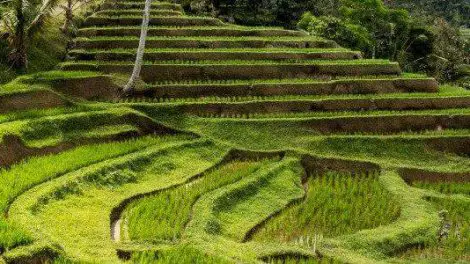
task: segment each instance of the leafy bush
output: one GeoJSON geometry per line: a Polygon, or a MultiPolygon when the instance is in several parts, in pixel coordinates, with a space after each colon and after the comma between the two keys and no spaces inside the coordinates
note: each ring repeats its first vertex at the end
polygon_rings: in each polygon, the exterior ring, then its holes
{"type": "Polygon", "coordinates": [[[302,17],[298,24],[298,27],[307,31],[315,35],[322,36],[322,37],[336,41],[339,45],[362,51],[368,54],[371,54],[373,47],[373,40],[367,29],[359,25],[346,23],[338,17],[326,16],[316,17],[309,12],[307,12],[302,17]]]}

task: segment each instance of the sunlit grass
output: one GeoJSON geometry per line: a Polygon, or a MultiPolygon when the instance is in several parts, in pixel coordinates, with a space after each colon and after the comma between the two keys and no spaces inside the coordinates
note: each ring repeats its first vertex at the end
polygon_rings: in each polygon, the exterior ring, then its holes
{"type": "Polygon", "coordinates": [[[130,205],[124,215],[124,217],[128,223],[129,238],[133,240],[155,241],[166,240],[174,240],[179,239],[186,224],[189,220],[192,206],[201,195],[239,180],[244,177],[248,176],[260,167],[261,163],[241,162],[233,162],[209,173],[205,175],[200,179],[186,185],[173,189],[162,192],[152,197],[139,200],[130,205]],[[147,228],[150,226],[154,228],[147,228]]]}
{"type": "Polygon", "coordinates": [[[431,190],[437,191],[441,193],[448,194],[461,194],[468,195],[470,198],[470,183],[468,182],[434,182],[428,182],[424,180],[420,181],[413,181],[411,184],[416,187],[431,190]]]}
{"type": "MultiPolygon", "coordinates": [[[[59,154],[32,158],[19,164],[14,165],[9,169],[0,169],[0,212],[4,214],[13,200],[25,191],[36,185],[58,177],[64,174],[88,165],[136,151],[144,147],[161,143],[166,142],[171,139],[165,137],[161,138],[153,137],[145,137],[140,139],[79,147],[59,154]]],[[[0,249],[7,248],[26,243],[30,240],[24,231],[18,230],[15,225],[12,225],[0,216],[0,249]]]]}
{"type": "Polygon", "coordinates": [[[309,178],[305,187],[307,191],[305,200],[298,202],[290,208],[270,220],[254,234],[253,239],[259,241],[270,241],[291,242],[306,241],[307,237],[312,238],[318,235],[326,237],[332,237],[349,234],[364,229],[368,229],[387,224],[397,219],[400,213],[400,208],[390,197],[381,185],[377,176],[373,174],[354,175],[329,172],[322,175],[315,175],[309,178]]]}
{"type": "Polygon", "coordinates": [[[134,253],[131,260],[133,263],[148,264],[176,264],[174,263],[183,264],[225,264],[234,263],[231,261],[229,261],[220,257],[212,256],[200,250],[195,248],[188,245],[182,245],[173,249],[160,252],[150,252],[134,253]]]}
{"type": "MultiPolygon", "coordinates": [[[[441,218],[441,225],[439,233],[435,235],[435,240],[411,249],[402,254],[400,258],[408,260],[413,262],[424,261],[435,263],[465,263],[470,262],[470,201],[462,201],[446,198],[439,199],[434,198],[430,200],[435,208],[440,210],[441,218]]],[[[431,189],[436,189],[440,187],[434,187],[431,189]]]]}

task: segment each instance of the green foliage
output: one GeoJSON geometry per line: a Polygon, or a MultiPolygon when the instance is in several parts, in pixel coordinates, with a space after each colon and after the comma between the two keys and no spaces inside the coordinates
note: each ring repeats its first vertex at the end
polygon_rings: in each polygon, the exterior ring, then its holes
{"type": "Polygon", "coordinates": [[[176,263],[181,264],[227,264],[232,262],[219,257],[213,256],[206,253],[189,245],[184,245],[184,244],[170,250],[166,250],[159,252],[148,252],[134,253],[131,260],[133,263],[146,264],[172,264],[176,263]]]}
{"type": "Polygon", "coordinates": [[[136,140],[131,140],[118,143],[110,143],[80,147],[59,154],[42,157],[38,157],[32,158],[25,162],[12,166],[9,170],[3,169],[0,172],[0,210],[4,211],[6,207],[18,194],[39,183],[52,179],[70,171],[75,170],[83,166],[114,157],[135,151],[149,144],[154,144],[161,142],[159,138],[149,137],[136,140]]]}
{"type": "MultiPolygon", "coordinates": [[[[124,216],[128,222],[130,239],[135,240],[153,241],[166,240],[175,240],[180,238],[183,230],[189,219],[192,206],[196,201],[200,197],[206,193],[237,181],[249,175],[259,168],[260,164],[245,162],[234,162],[206,174],[202,178],[183,186],[161,192],[154,196],[136,201],[129,206],[124,216]],[[150,226],[155,228],[148,228],[150,226]]],[[[221,228],[216,222],[212,221],[208,226],[210,233],[216,233],[221,228]]]]}
{"type": "Polygon", "coordinates": [[[97,163],[66,174],[59,178],[40,185],[35,191],[29,191],[16,200],[11,209],[9,215],[20,221],[23,226],[28,226],[32,219],[42,229],[34,233],[36,240],[42,240],[42,231],[47,232],[53,241],[63,246],[67,257],[86,262],[98,263],[118,261],[115,250],[115,242],[109,238],[109,216],[120,201],[155,191],[182,184],[196,175],[205,171],[221,160],[227,150],[204,140],[184,140],[179,136],[161,138],[161,142],[151,145],[133,153],[121,156],[97,163]],[[100,173],[106,170],[112,173],[112,168],[126,168],[131,169],[136,164],[140,164],[135,172],[138,178],[137,182],[129,182],[122,185],[98,185],[93,182],[87,182],[87,176],[96,174],[106,179],[107,175],[100,173]],[[49,200],[49,203],[38,211],[33,209],[45,198],[53,196],[57,190],[68,189],[76,183],[81,191],[80,195],[69,194],[57,199],[49,200]],[[67,212],[75,212],[72,219],[67,212]],[[140,162],[150,159],[150,162],[140,162]],[[77,228],[78,225],[87,228],[77,228]]]}
{"type": "Polygon", "coordinates": [[[303,15],[298,25],[298,27],[320,36],[334,40],[343,46],[363,51],[367,56],[372,57],[396,59],[398,55],[399,50],[403,48],[408,36],[410,25],[408,14],[403,10],[396,10],[387,8],[381,0],[370,0],[366,1],[350,0],[344,0],[340,9],[340,16],[336,17],[332,16],[323,16],[317,17],[308,12],[303,15]]]}
{"type": "Polygon", "coordinates": [[[361,50],[367,54],[371,54],[374,47],[374,40],[365,27],[355,24],[345,22],[339,18],[331,16],[314,17],[311,12],[306,12],[302,17],[297,26],[315,35],[321,36],[325,38],[333,40],[342,46],[351,48],[355,50],[361,50]]]}
{"type": "Polygon", "coordinates": [[[47,19],[51,17],[52,11],[58,4],[60,2],[56,0],[48,0],[46,1],[10,1],[2,3],[4,12],[2,19],[3,30],[7,31],[6,36],[8,40],[9,51],[8,56],[8,61],[13,68],[22,72],[28,68],[28,50],[30,49],[32,40],[37,36],[40,31],[46,27],[47,19]]]}
{"type": "Polygon", "coordinates": [[[384,5],[382,0],[343,0],[340,10],[343,19],[349,23],[362,26],[367,29],[374,42],[374,47],[371,55],[372,57],[396,59],[399,51],[404,45],[409,33],[410,23],[408,14],[405,10],[389,9],[384,5]]]}
{"type": "Polygon", "coordinates": [[[448,21],[455,25],[462,26],[466,25],[469,26],[470,24],[470,3],[465,0],[448,0],[444,1],[436,0],[415,0],[411,1],[405,0],[396,0],[392,1],[387,1],[387,4],[393,7],[405,8],[411,12],[415,17],[419,17],[423,20],[427,22],[432,21],[434,18],[439,17],[445,18],[448,21]]]}
{"type": "Polygon", "coordinates": [[[465,50],[467,44],[460,38],[459,29],[444,20],[435,17],[426,22],[422,22],[422,17],[410,18],[406,10],[389,8],[380,0],[369,0],[365,1],[353,0],[343,0],[340,10],[340,15],[316,17],[309,12],[305,13],[299,22],[298,27],[320,36],[334,40],[343,46],[360,50],[368,57],[388,58],[394,60],[398,60],[406,70],[417,72],[425,72],[443,81],[456,80],[456,66],[469,61],[469,52],[465,50]]]}
{"type": "Polygon", "coordinates": [[[384,189],[375,174],[350,175],[333,172],[328,172],[323,175],[311,176],[306,185],[307,194],[304,200],[295,204],[270,220],[255,233],[254,240],[263,241],[273,241],[305,243],[312,241],[315,236],[332,237],[354,233],[363,229],[370,229],[381,225],[385,225],[397,219],[400,213],[400,208],[384,189]]]}
{"type": "Polygon", "coordinates": [[[432,43],[432,53],[429,54],[420,59],[420,63],[410,63],[414,70],[424,71],[440,80],[454,80],[458,78],[459,72],[458,67],[470,59],[470,53],[464,51],[465,43],[459,36],[459,30],[451,25],[443,19],[435,19],[430,30],[432,37],[431,36],[432,43]]]}
{"type": "Polygon", "coordinates": [[[297,160],[293,158],[286,158],[277,164],[266,166],[255,173],[251,177],[244,179],[237,183],[220,190],[213,197],[214,201],[211,210],[214,217],[220,222],[221,228],[221,233],[238,241],[244,241],[255,227],[273,215],[286,207],[294,201],[299,199],[304,195],[304,191],[301,186],[301,178],[303,170],[297,160]]]}
{"type": "MultiPolygon", "coordinates": [[[[134,140],[118,143],[111,143],[87,146],[80,147],[57,155],[31,158],[26,162],[12,166],[9,170],[4,169],[0,170],[0,210],[3,214],[12,201],[20,194],[35,185],[54,178],[84,166],[128,153],[135,151],[147,145],[161,142],[158,138],[149,137],[138,140],[134,140]]],[[[0,250],[28,243],[32,240],[22,231],[0,217],[0,242],[0,250]]],[[[65,193],[61,192],[56,194],[57,198],[61,196],[65,193]]]]}
{"type": "MultiPolygon", "coordinates": [[[[404,253],[401,257],[412,261],[420,261],[425,260],[430,261],[434,261],[442,263],[465,263],[470,260],[470,202],[455,200],[448,198],[432,198],[431,201],[436,208],[441,211],[441,227],[438,235],[433,241],[429,241],[425,244],[409,250],[404,253]]],[[[440,186],[436,186],[431,188],[436,190],[440,186]]]]}
{"type": "MultiPolygon", "coordinates": [[[[27,49],[28,65],[28,69],[24,73],[32,73],[49,70],[56,66],[65,57],[66,45],[69,40],[58,29],[59,26],[57,21],[49,21],[41,31],[42,32],[31,39],[27,49]]],[[[0,84],[7,83],[23,72],[18,72],[12,67],[7,59],[8,58],[8,54],[11,50],[4,40],[0,39],[0,84]]]]}
{"type": "Polygon", "coordinates": [[[6,220],[0,217],[0,254],[9,249],[19,246],[28,244],[32,242],[31,237],[25,232],[16,226],[16,224],[6,220]]]}
{"type": "Polygon", "coordinates": [[[340,262],[326,258],[308,258],[304,257],[286,256],[279,256],[281,257],[269,258],[268,257],[267,263],[270,264],[339,264],[342,262],[340,262]]]}
{"type": "MultiPolygon", "coordinates": [[[[0,135],[16,135],[30,147],[44,147],[91,138],[98,139],[150,130],[154,121],[197,134],[202,139],[193,141],[191,136],[152,138],[83,147],[40,158],[35,157],[0,171],[0,210],[8,213],[8,219],[0,218],[0,250],[6,262],[25,262],[11,257],[31,257],[56,243],[63,257],[56,259],[57,263],[117,263],[116,249],[134,252],[131,263],[248,263],[264,261],[278,263],[335,263],[329,257],[348,263],[374,263],[383,261],[409,246],[423,244],[431,251],[441,252],[442,245],[433,241],[440,226],[434,199],[453,192],[452,201],[467,202],[468,186],[445,183],[434,186],[416,182],[422,189],[408,187],[397,172],[398,168],[419,168],[448,172],[464,172],[470,169],[469,157],[435,150],[448,142],[467,139],[469,128],[458,121],[469,117],[468,93],[457,87],[444,86],[436,93],[430,80],[422,76],[401,74],[398,64],[383,60],[361,60],[358,52],[336,47],[334,42],[300,32],[263,28],[252,29],[221,23],[216,19],[184,17],[174,19],[167,15],[173,12],[153,12],[166,26],[153,28],[144,74],[155,74],[146,88],[113,103],[74,101],[75,107],[1,114],[0,135]],[[310,158],[326,169],[363,167],[354,161],[373,162],[384,174],[323,173],[315,176],[306,175],[301,165],[310,158]],[[228,153],[228,148],[246,149],[247,159],[252,159],[250,150],[283,152],[269,153],[284,158],[217,165],[228,153]],[[335,96],[302,95],[296,84],[311,92],[335,93],[335,96]],[[153,97],[160,90],[179,93],[181,100],[165,94],[153,97]],[[210,21],[211,26],[178,27],[192,22],[202,24],[210,21]],[[448,121],[461,129],[442,128],[448,121]],[[235,96],[234,91],[246,92],[243,97],[235,96]],[[364,131],[346,135],[342,131],[364,131]],[[212,96],[204,97],[207,90],[212,96]],[[211,56],[211,52],[224,54],[211,56]]],[[[334,0],[195,0],[186,5],[208,4],[214,7],[202,11],[250,24],[276,24],[291,27],[306,10],[298,26],[315,34],[334,39],[342,45],[364,51],[368,56],[420,62],[433,55],[450,61],[451,69],[459,59],[460,46],[450,25],[422,25],[408,18],[405,12],[389,8],[378,0],[334,0]]],[[[140,22],[139,10],[144,2],[120,2],[104,7],[112,9],[88,19],[70,56],[78,56],[62,66],[105,70],[110,72],[127,71],[132,65],[139,26],[119,26],[119,18],[140,22]],[[111,24],[107,27],[93,27],[93,20],[111,24]]],[[[50,83],[59,80],[92,82],[103,73],[54,71],[25,76],[1,88],[0,101],[26,96],[32,91],[52,91],[50,83]]],[[[466,253],[468,243],[456,238],[467,234],[467,225],[452,224],[455,237],[449,238],[445,258],[452,260],[466,253]]],[[[452,215],[442,221],[466,222],[468,207],[458,205],[459,216],[452,215]]],[[[152,5],[153,10],[180,10],[178,5],[157,2],[152,5]]],[[[48,56],[39,56],[40,69],[53,64],[48,56]]],[[[77,93],[92,88],[79,86],[77,93]]],[[[445,210],[458,210],[446,205],[445,210]]],[[[417,259],[411,255],[405,261],[417,259]]]]}
{"type": "Polygon", "coordinates": [[[209,13],[216,14],[221,17],[239,24],[252,25],[272,25],[282,26],[290,28],[294,28],[296,22],[304,12],[311,10],[317,15],[336,14],[338,11],[340,0],[298,0],[294,1],[290,0],[235,0],[182,0],[181,2],[185,8],[194,13],[209,13]]]}
{"type": "Polygon", "coordinates": [[[443,182],[436,183],[432,182],[422,181],[413,181],[411,184],[416,187],[426,189],[433,190],[446,194],[460,194],[469,195],[470,197],[470,183],[464,183],[466,182],[461,183],[443,182]]]}

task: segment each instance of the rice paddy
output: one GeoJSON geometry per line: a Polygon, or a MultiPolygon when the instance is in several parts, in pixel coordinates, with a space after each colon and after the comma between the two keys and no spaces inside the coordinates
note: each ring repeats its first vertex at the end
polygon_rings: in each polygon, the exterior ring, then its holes
{"type": "Polygon", "coordinates": [[[396,62],[380,59],[364,59],[360,52],[340,47],[333,41],[299,31],[280,28],[238,26],[213,17],[202,17],[185,14],[181,5],[168,2],[153,2],[144,63],[138,83],[133,91],[125,95],[120,92],[134,65],[144,2],[105,0],[95,13],[85,19],[70,45],[67,59],[54,71],[22,76],[0,88],[0,263],[267,263],[301,264],[314,263],[470,263],[470,162],[469,91],[461,87],[438,84],[436,80],[422,74],[404,73],[396,62]]]}
{"type": "Polygon", "coordinates": [[[280,214],[269,220],[257,230],[252,239],[256,241],[277,241],[285,243],[306,243],[311,240],[322,237],[333,237],[350,234],[365,229],[369,229],[390,223],[397,219],[400,214],[400,208],[395,201],[389,199],[389,195],[381,185],[376,174],[369,175],[365,174],[354,175],[331,172],[327,172],[322,175],[313,175],[305,182],[306,195],[304,199],[296,203],[280,214]]]}
{"type": "Polygon", "coordinates": [[[441,224],[438,237],[432,241],[418,246],[407,251],[400,256],[401,258],[413,261],[431,260],[437,263],[465,263],[470,261],[470,203],[451,199],[448,198],[440,199],[435,198],[430,200],[433,205],[440,212],[441,224]]]}
{"type": "Polygon", "coordinates": [[[183,231],[190,218],[192,206],[197,200],[201,196],[208,192],[240,180],[244,177],[248,176],[259,168],[261,164],[245,162],[234,162],[208,173],[201,178],[177,188],[164,191],[152,197],[137,201],[130,205],[127,210],[123,215],[124,222],[126,222],[130,240],[151,241],[176,241],[180,239],[183,231]],[[148,226],[156,227],[149,230],[148,226]]]}

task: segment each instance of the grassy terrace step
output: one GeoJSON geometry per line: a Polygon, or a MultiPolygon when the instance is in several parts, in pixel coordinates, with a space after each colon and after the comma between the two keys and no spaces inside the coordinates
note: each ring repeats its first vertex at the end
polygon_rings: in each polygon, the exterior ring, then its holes
{"type": "Polygon", "coordinates": [[[310,176],[305,184],[306,194],[303,200],[294,204],[268,220],[254,233],[253,240],[268,242],[277,241],[286,243],[301,240],[313,234],[322,234],[326,237],[331,237],[352,234],[364,229],[370,229],[396,221],[400,214],[400,207],[393,199],[381,183],[378,176],[371,173],[352,174],[348,173],[329,172],[323,173],[319,175],[310,176]],[[341,217],[333,218],[329,216],[339,214],[348,215],[354,221],[343,221],[341,217]]]}
{"type": "MultiPolygon", "coordinates": [[[[278,50],[262,49],[256,50],[244,49],[246,50],[234,49],[211,50],[205,49],[195,50],[181,49],[169,50],[147,49],[144,56],[144,60],[151,61],[180,60],[204,60],[208,58],[212,60],[276,60],[331,59],[343,60],[361,58],[361,52],[348,51],[343,49],[302,49],[278,50]]],[[[77,60],[121,61],[126,60],[135,60],[135,49],[118,50],[99,50],[95,51],[79,50],[73,50],[69,52],[70,56],[77,60]]]]}
{"type": "MultiPolygon", "coordinates": [[[[123,10],[115,9],[117,10],[107,9],[109,10],[104,10],[96,12],[94,16],[105,17],[113,17],[130,16],[135,17],[142,16],[143,14],[143,10],[139,9],[133,9],[123,10]]],[[[151,10],[150,13],[151,16],[180,16],[184,14],[180,11],[170,10],[160,10],[156,9],[158,10],[151,10]]]]}
{"type": "Polygon", "coordinates": [[[196,174],[201,173],[219,162],[226,153],[225,149],[206,141],[176,142],[169,138],[170,143],[149,146],[138,152],[95,164],[78,171],[74,171],[56,179],[40,185],[25,193],[16,200],[9,211],[10,217],[27,226],[30,222],[35,222],[35,227],[40,228],[35,237],[41,238],[44,233],[53,242],[62,244],[68,256],[89,263],[119,263],[116,255],[115,244],[110,238],[109,222],[111,213],[114,207],[119,205],[119,201],[141,194],[183,183],[196,174]],[[69,186],[75,186],[84,195],[79,195],[75,192],[70,192],[69,186]],[[77,213],[71,218],[66,212],[72,211],[77,213]]]}
{"type": "Polygon", "coordinates": [[[300,113],[330,111],[362,111],[385,110],[401,111],[406,110],[450,109],[461,108],[470,108],[470,96],[448,96],[424,98],[417,97],[413,98],[400,97],[394,98],[386,98],[352,99],[329,99],[307,100],[269,100],[233,103],[186,103],[179,106],[185,113],[203,116],[224,116],[249,115],[255,113],[264,113],[268,114],[283,113],[300,113]]]}
{"type": "Polygon", "coordinates": [[[127,225],[129,232],[129,239],[133,241],[151,241],[157,243],[163,241],[170,241],[181,238],[187,223],[190,219],[193,204],[202,196],[210,192],[236,182],[247,177],[262,167],[268,164],[272,165],[273,160],[258,162],[231,162],[203,175],[201,179],[178,187],[174,189],[166,190],[145,198],[134,201],[127,206],[121,218],[127,225]],[[176,216],[172,213],[176,211],[180,211],[176,216]],[[152,226],[156,228],[149,229],[148,226],[152,226]]]}
{"type": "MultiPolygon", "coordinates": [[[[221,21],[215,18],[207,17],[192,17],[170,16],[152,16],[150,19],[149,24],[155,26],[170,26],[174,25],[185,26],[223,26],[226,24],[221,21]]],[[[133,17],[107,17],[91,16],[86,19],[83,26],[109,26],[124,25],[122,26],[140,25],[142,22],[142,17],[137,16],[133,17]]]]}
{"type": "Polygon", "coordinates": [[[378,77],[377,79],[347,79],[326,81],[312,80],[307,80],[299,81],[295,79],[277,80],[262,80],[251,82],[238,82],[223,84],[224,83],[203,82],[191,84],[182,83],[149,85],[147,88],[135,91],[135,96],[154,97],[184,98],[214,96],[263,96],[286,95],[320,95],[343,94],[374,94],[404,92],[437,92],[438,88],[438,84],[434,79],[428,78],[409,78],[397,76],[393,78],[378,77]]]}
{"type": "MultiPolygon", "coordinates": [[[[155,64],[149,63],[145,63],[142,67],[141,78],[146,82],[170,81],[207,79],[212,80],[239,79],[258,79],[269,78],[274,79],[297,78],[311,78],[315,76],[342,76],[346,75],[350,76],[371,75],[399,75],[401,71],[398,64],[380,60],[351,60],[349,61],[313,61],[300,63],[294,62],[248,61],[205,61],[201,63],[177,63],[172,62],[155,64]]],[[[91,70],[100,71],[108,73],[128,73],[132,72],[133,64],[127,63],[109,63],[92,61],[83,62],[80,61],[61,64],[63,70],[91,70]]]]}
{"type": "MultiPolygon", "coordinates": [[[[148,36],[225,36],[269,36],[306,36],[307,34],[303,32],[273,28],[249,28],[235,27],[231,26],[232,27],[157,27],[150,27],[148,31],[148,36]]],[[[115,27],[81,28],[78,32],[78,36],[84,37],[101,36],[140,36],[140,27],[115,27]]]]}
{"type": "Polygon", "coordinates": [[[250,119],[244,118],[210,118],[212,119],[198,118],[207,122],[223,124],[228,127],[243,124],[249,124],[255,126],[261,126],[269,124],[281,127],[293,127],[300,126],[309,129],[312,135],[322,135],[343,134],[358,133],[386,135],[404,132],[433,131],[439,131],[445,129],[470,129],[470,109],[464,109],[433,110],[419,111],[388,111],[354,112],[338,112],[318,113],[268,114],[250,115],[250,119]]]}
{"type": "MultiPolygon", "coordinates": [[[[146,4],[142,1],[143,2],[127,1],[120,1],[114,0],[116,1],[109,1],[103,4],[102,7],[104,9],[139,9],[143,10],[145,5],[146,4]]],[[[153,10],[166,10],[183,11],[183,9],[181,5],[169,3],[161,2],[153,2],[151,8],[153,10]]]]}
{"type": "Polygon", "coordinates": [[[69,135],[92,130],[96,128],[113,125],[132,125],[141,129],[141,131],[149,133],[153,131],[154,124],[148,118],[133,110],[119,107],[107,110],[87,111],[83,111],[67,113],[60,113],[59,115],[47,116],[43,116],[38,118],[24,119],[0,124],[0,139],[7,135],[15,135],[21,137],[28,146],[35,147],[42,147],[47,144],[41,142],[46,138],[47,143],[50,143],[50,138],[55,138],[57,142],[68,139],[69,135]]]}
{"type": "MultiPolygon", "coordinates": [[[[146,43],[146,48],[269,48],[273,47],[280,48],[338,48],[336,42],[314,37],[305,37],[301,38],[289,37],[230,37],[173,37],[148,37],[146,43]]],[[[137,48],[139,40],[137,37],[127,37],[123,38],[115,37],[97,37],[93,38],[79,38],[75,39],[75,48],[90,49],[114,49],[137,48]]]]}

